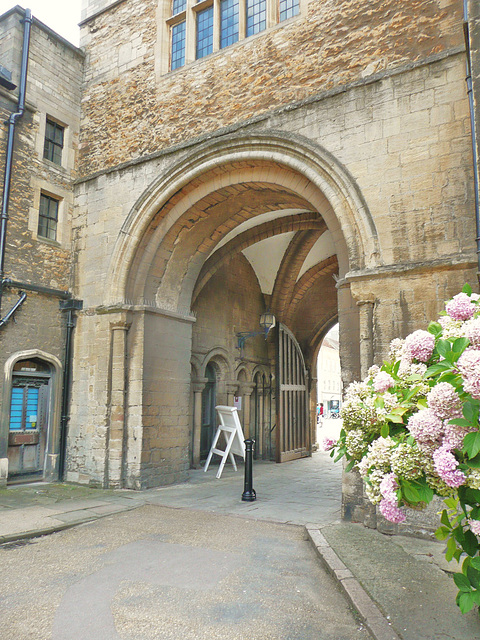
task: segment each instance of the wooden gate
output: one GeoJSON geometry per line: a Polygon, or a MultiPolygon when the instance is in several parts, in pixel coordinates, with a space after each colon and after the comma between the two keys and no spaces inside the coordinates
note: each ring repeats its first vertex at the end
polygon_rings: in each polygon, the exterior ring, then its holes
{"type": "Polygon", "coordinates": [[[311,455],[311,443],[309,419],[309,378],[302,353],[299,345],[291,331],[285,325],[278,323],[277,328],[277,437],[276,458],[277,462],[283,462],[311,455]]]}

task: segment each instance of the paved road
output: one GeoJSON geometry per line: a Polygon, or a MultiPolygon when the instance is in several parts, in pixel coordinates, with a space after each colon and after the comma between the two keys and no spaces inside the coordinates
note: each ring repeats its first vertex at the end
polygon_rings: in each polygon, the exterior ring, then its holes
{"type": "Polygon", "coordinates": [[[271,640],[370,640],[371,636],[355,618],[333,581],[321,567],[302,527],[185,509],[146,505],[134,510],[118,514],[45,537],[1,547],[0,612],[2,640],[271,640]]]}

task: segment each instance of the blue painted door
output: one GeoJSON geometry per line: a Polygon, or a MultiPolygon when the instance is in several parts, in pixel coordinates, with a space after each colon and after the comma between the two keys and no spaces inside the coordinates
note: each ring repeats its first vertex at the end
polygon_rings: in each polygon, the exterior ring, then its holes
{"type": "Polygon", "coordinates": [[[9,476],[32,474],[39,474],[43,472],[48,422],[48,406],[49,388],[48,379],[42,378],[18,378],[14,376],[11,398],[10,410],[9,443],[8,455],[9,461],[9,476]]]}

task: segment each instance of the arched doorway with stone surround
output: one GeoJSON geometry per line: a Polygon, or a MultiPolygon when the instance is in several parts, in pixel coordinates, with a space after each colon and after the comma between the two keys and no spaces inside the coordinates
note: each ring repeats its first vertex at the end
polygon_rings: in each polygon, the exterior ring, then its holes
{"type": "Polygon", "coordinates": [[[125,221],[114,250],[107,281],[108,304],[127,309],[130,320],[127,343],[129,372],[142,370],[142,384],[136,388],[129,387],[127,401],[128,433],[136,432],[136,450],[141,462],[129,466],[128,455],[133,450],[126,446],[127,486],[152,486],[183,478],[191,458],[192,413],[189,409],[192,387],[198,394],[206,375],[192,381],[190,361],[203,359],[215,346],[224,349],[233,365],[231,378],[225,381],[225,396],[238,393],[242,383],[254,386],[253,370],[259,366],[273,374],[276,360],[273,337],[252,336],[240,353],[236,333],[256,331],[261,313],[268,309],[294,333],[311,370],[322,338],[328,326],[338,318],[342,332],[350,338],[344,357],[350,379],[359,375],[359,312],[347,285],[337,290],[336,281],[350,271],[375,266],[378,258],[377,235],[367,207],[352,177],[329,153],[301,138],[272,132],[268,135],[245,135],[216,140],[200,146],[180,159],[147,189],[125,221]],[[248,380],[236,379],[233,370],[241,365],[251,374],[248,380]]]}

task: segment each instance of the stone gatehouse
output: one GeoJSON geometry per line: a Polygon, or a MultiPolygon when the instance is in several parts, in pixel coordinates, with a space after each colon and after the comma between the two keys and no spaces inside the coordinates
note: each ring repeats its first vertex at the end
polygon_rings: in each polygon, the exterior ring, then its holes
{"type": "MultiPolygon", "coordinates": [[[[75,201],[72,217],[72,292],[84,304],[77,316],[67,456],[67,480],[109,487],[143,488],[179,481],[206,456],[213,426],[212,406],[237,401],[245,431],[256,439],[258,456],[280,460],[309,454],[315,446],[315,363],[324,335],[338,321],[343,381],[347,384],[384,357],[390,340],[424,326],[466,282],[476,282],[474,175],[469,104],[465,82],[466,55],[463,28],[463,4],[458,0],[396,1],[314,0],[85,0],[81,26],[85,55],[75,201]],[[265,337],[259,334],[259,319],[266,312],[273,313],[277,326],[265,337]]],[[[350,515],[357,509],[355,490],[345,482],[345,509],[350,515]]],[[[476,37],[478,10],[471,6],[472,37],[476,37]]]]}

